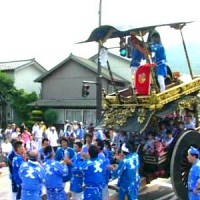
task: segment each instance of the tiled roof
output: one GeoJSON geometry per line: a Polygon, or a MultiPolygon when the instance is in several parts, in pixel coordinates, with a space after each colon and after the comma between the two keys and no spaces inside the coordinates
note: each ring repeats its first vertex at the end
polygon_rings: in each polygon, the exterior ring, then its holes
{"type": "Polygon", "coordinates": [[[38,64],[34,58],[33,59],[21,60],[14,61],[4,62],[0,62],[0,70],[5,71],[11,70],[15,70],[19,68],[23,67],[27,65],[34,64],[32,63],[36,63],[42,68],[43,68],[44,71],[46,71],[46,69],[42,67],[39,63],[38,64]]]}
{"type": "MultiPolygon", "coordinates": [[[[60,67],[71,59],[75,61],[76,62],[80,63],[80,64],[96,73],[97,73],[97,63],[96,63],[92,61],[91,60],[76,56],[72,54],[70,54],[70,56],[66,59],[64,60],[56,66],[35,80],[36,82],[40,82],[46,77],[52,73],[60,67]]],[[[129,82],[126,79],[117,74],[112,72],[113,78],[115,81],[124,82],[129,82]]],[[[107,79],[110,80],[111,80],[108,69],[102,67],[102,76],[107,79]]]]}
{"type": "Polygon", "coordinates": [[[96,100],[94,99],[89,99],[85,98],[87,99],[69,99],[53,100],[39,100],[35,102],[28,104],[30,106],[36,106],[47,107],[64,108],[95,108],[96,106],[96,100]]]}

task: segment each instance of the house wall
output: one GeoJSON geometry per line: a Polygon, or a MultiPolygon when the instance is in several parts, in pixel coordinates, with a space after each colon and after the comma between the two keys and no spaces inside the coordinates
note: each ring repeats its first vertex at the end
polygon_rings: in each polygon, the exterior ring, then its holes
{"type": "MultiPolygon", "coordinates": [[[[130,60],[124,58],[119,56],[111,55],[113,54],[108,54],[108,60],[110,64],[111,71],[119,75],[124,78],[128,81],[130,82],[132,81],[131,79],[131,75],[130,60]]],[[[98,62],[97,58],[95,58],[95,62],[98,62]]]]}
{"type": "MultiPolygon", "coordinates": [[[[82,95],[82,89],[83,81],[92,81],[96,82],[96,73],[93,72],[85,67],[84,67],[78,63],[73,61],[74,60],[70,60],[70,61],[66,63],[47,77],[45,79],[43,82],[42,87],[42,99],[79,99],[83,98],[82,95]]],[[[89,84],[90,86],[89,92],[90,92],[89,96],[86,98],[95,99],[96,97],[96,84],[89,84]]],[[[107,89],[107,80],[103,78],[102,83],[107,89]]]]}
{"type": "Polygon", "coordinates": [[[33,65],[29,65],[29,66],[22,68],[20,68],[16,70],[15,71],[14,77],[15,83],[14,83],[17,89],[24,89],[27,93],[35,92],[39,95],[41,91],[41,83],[37,83],[33,81],[44,73],[37,68],[37,67],[33,65]]]}

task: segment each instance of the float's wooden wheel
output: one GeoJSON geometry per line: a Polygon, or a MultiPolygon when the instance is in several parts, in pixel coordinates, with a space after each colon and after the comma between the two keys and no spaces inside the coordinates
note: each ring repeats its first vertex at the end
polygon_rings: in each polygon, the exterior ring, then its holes
{"type": "Polygon", "coordinates": [[[170,168],[170,173],[172,185],[174,190],[176,194],[180,200],[187,200],[188,198],[188,193],[187,184],[189,171],[192,165],[188,162],[187,157],[187,152],[190,146],[198,147],[199,149],[200,145],[200,133],[194,130],[188,130],[184,132],[183,132],[176,142],[175,146],[174,147],[171,159],[170,168]]]}

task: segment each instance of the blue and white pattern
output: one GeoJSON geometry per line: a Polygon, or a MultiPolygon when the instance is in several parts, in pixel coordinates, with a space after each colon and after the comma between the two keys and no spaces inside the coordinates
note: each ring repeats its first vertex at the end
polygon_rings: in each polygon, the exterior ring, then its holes
{"type": "Polygon", "coordinates": [[[151,53],[152,51],[154,53],[154,57],[153,55],[152,61],[156,63],[157,65],[156,69],[157,75],[161,75],[165,77],[167,76],[166,56],[164,47],[163,47],[162,43],[157,43],[153,42],[155,43],[151,43],[150,49],[151,47],[151,53]]]}
{"type": "MultiPolygon", "coordinates": [[[[58,161],[62,161],[66,158],[66,154],[68,158],[71,159],[74,157],[75,153],[74,149],[70,147],[67,147],[67,149],[63,149],[62,147],[60,148],[56,151],[56,155],[55,160],[58,161]]],[[[72,167],[71,165],[67,165],[68,169],[68,175],[64,177],[63,176],[63,181],[66,182],[71,180],[72,175],[71,171],[72,167]]]]}
{"type": "Polygon", "coordinates": [[[84,165],[82,165],[84,166],[79,168],[79,172],[83,174],[84,178],[85,189],[84,192],[84,196],[83,200],[102,200],[102,184],[104,180],[104,166],[102,160],[98,158],[97,158],[86,161],[84,165]]]}
{"type": "Polygon", "coordinates": [[[134,153],[127,155],[122,161],[121,160],[117,169],[113,171],[113,175],[112,173],[113,178],[120,178],[118,179],[119,193],[119,199],[121,200],[125,199],[125,196],[128,195],[130,200],[137,200],[138,198],[138,193],[140,184],[139,165],[139,158],[137,153],[134,153]]]}
{"type": "Polygon", "coordinates": [[[42,184],[46,183],[45,182],[45,177],[46,177],[44,168],[37,162],[29,161],[28,162],[24,162],[20,167],[19,171],[19,175],[22,181],[22,200],[40,200],[41,198],[41,194],[42,184]]]}
{"type": "Polygon", "coordinates": [[[194,193],[193,190],[197,188],[198,188],[198,184],[200,184],[200,161],[198,158],[197,160],[192,166],[189,173],[188,180],[188,186],[189,196],[189,200],[200,200],[200,190],[198,193],[194,193]]]}
{"type": "Polygon", "coordinates": [[[47,189],[47,194],[48,200],[62,200],[67,198],[67,196],[64,190],[63,177],[66,177],[68,174],[68,169],[66,165],[65,164],[61,164],[60,162],[49,159],[44,163],[44,168],[46,172],[46,180],[45,185],[47,189]]]}
{"type": "Polygon", "coordinates": [[[12,166],[13,174],[13,178],[15,182],[17,185],[21,185],[22,182],[20,177],[19,176],[19,169],[22,163],[25,162],[25,159],[20,155],[16,153],[13,159],[12,166]]]}
{"type": "Polygon", "coordinates": [[[103,176],[102,191],[102,198],[106,200],[110,199],[109,198],[108,184],[110,177],[111,174],[109,169],[110,163],[109,159],[107,158],[103,152],[100,152],[98,155],[98,157],[101,161],[103,164],[103,176]]]}
{"type": "Polygon", "coordinates": [[[79,153],[74,154],[76,155],[72,158],[73,165],[72,172],[71,187],[70,190],[75,193],[81,193],[83,190],[83,175],[84,174],[80,173],[79,168],[82,168],[86,161],[82,158],[80,151],[79,153]]]}

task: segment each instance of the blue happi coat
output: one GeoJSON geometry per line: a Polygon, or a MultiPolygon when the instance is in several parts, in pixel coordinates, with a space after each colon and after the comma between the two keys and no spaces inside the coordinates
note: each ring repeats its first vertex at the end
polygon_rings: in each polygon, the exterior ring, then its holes
{"type": "Polygon", "coordinates": [[[107,185],[108,185],[108,184],[110,177],[110,170],[108,168],[109,164],[110,166],[110,162],[109,159],[105,156],[106,155],[102,152],[98,154],[98,158],[102,161],[103,165],[103,171],[104,169],[103,174],[103,181],[102,185],[103,187],[107,185]]]}
{"type": "MultiPolygon", "coordinates": [[[[72,159],[74,157],[75,153],[74,149],[70,147],[67,147],[67,149],[63,149],[61,146],[56,152],[56,155],[55,160],[58,161],[63,161],[65,159],[66,153],[68,156],[68,158],[72,159]]],[[[68,175],[64,177],[63,178],[63,182],[66,182],[71,180],[72,175],[71,171],[72,167],[71,165],[67,165],[68,167],[68,175]]]]}
{"type": "Polygon", "coordinates": [[[94,158],[96,159],[91,159],[85,162],[85,164],[81,167],[79,168],[79,172],[83,174],[84,176],[84,183],[85,187],[84,194],[84,199],[82,200],[102,200],[102,184],[104,181],[104,168],[102,160],[98,158],[94,158]]]}
{"type": "Polygon", "coordinates": [[[44,163],[44,167],[46,174],[46,179],[45,186],[48,188],[63,188],[63,177],[67,176],[68,172],[68,169],[66,165],[54,160],[49,159],[44,163]]]}
{"type": "Polygon", "coordinates": [[[14,180],[13,173],[13,169],[12,162],[13,164],[13,159],[15,156],[15,152],[13,149],[9,154],[7,158],[8,160],[8,165],[10,173],[10,177],[12,185],[12,192],[17,192],[17,188],[16,184],[14,180]]]}
{"type": "Polygon", "coordinates": [[[154,42],[150,44],[151,52],[154,52],[155,55],[153,56],[152,61],[156,63],[157,65],[156,69],[157,75],[161,75],[166,77],[167,75],[166,57],[165,50],[162,44],[163,43],[158,42],[154,42]]]}
{"type": "Polygon", "coordinates": [[[142,59],[145,59],[144,54],[137,49],[135,47],[132,51],[132,54],[131,67],[139,67],[142,59]]]}
{"type": "Polygon", "coordinates": [[[81,168],[85,163],[86,162],[82,157],[80,152],[76,153],[74,157],[72,159],[73,164],[72,167],[72,171],[71,186],[70,190],[75,193],[81,193],[83,190],[83,175],[80,171],[79,168],[81,168]]]}
{"type": "Polygon", "coordinates": [[[83,153],[87,153],[88,155],[89,145],[85,144],[84,146],[83,144],[82,151],[83,153]]]}
{"type": "Polygon", "coordinates": [[[19,176],[19,169],[22,163],[25,162],[24,156],[23,158],[21,155],[20,155],[16,153],[15,154],[15,155],[13,159],[12,165],[13,179],[17,185],[21,185],[22,182],[20,177],[19,176]]]}
{"type": "Polygon", "coordinates": [[[128,195],[130,199],[131,200],[136,200],[138,195],[138,192],[140,184],[139,165],[139,157],[137,153],[133,153],[128,155],[122,160],[121,160],[117,169],[113,171],[113,178],[118,178],[119,194],[119,198],[120,200],[124,200],[126,195],[128,195]]]}
{"type": "Polygon", "coordinates": [[[64,190],[63,178],[67,176],[68,173],[68,169],[66,165],[54,160],[48,159],[47,160],[44,164],[44,168],[46,173],[46,180],[45,185],[47,189],[47,199],[50,200],[62,200],[67,198],[67,196],[64,190]]]}
{"type": "Polygon", "coordinates": [[[22,200],[40,200],[41,198],[41,193],[42,185],[45,181],[45,171],[43,167],[37,162],[34,162],[29,160],[28,162],[24,162],[20,167],[19,171],[19,175],[22,181],[22,200]]]}
{"type": "Polygon", "coordinates": [[[113,164],[114,159],[113,158],[113,153],[110,149],[106,148],[104,148],[104,151],[103,151],[107,159],[108,158],[110,162],[110,164],[113,164]]]}
{"type": "Polygon", "coordinates": [[[198,188],[198,184],[200,183],[200,161],[198,158],[197,160],[192,166],[189,173],[188,180],[188,188],[189,200],[200,200],[200,190],[198,193],[194,193],[193,190],[197,188],[198,188]]]}

